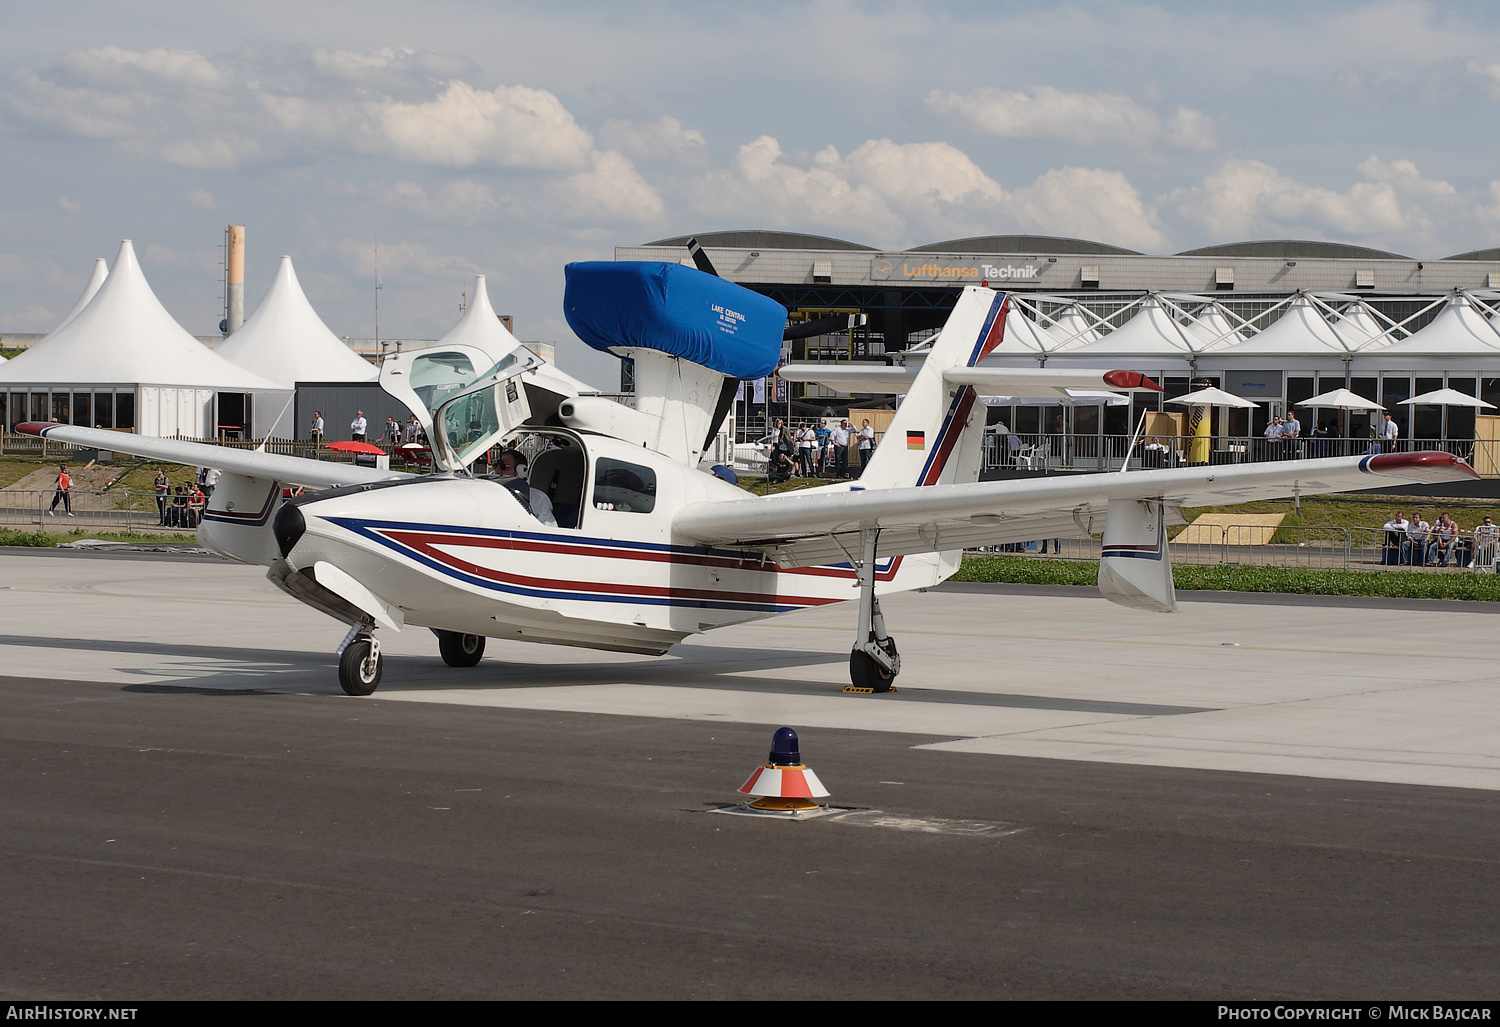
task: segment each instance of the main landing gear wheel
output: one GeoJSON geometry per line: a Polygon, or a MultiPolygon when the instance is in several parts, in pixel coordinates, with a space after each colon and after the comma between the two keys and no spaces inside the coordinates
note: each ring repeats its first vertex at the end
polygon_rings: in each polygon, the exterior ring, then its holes
{"type": "Polygon", "coordinates": [[[378,687],[383,671],[383,656],[372,636],[360,636],[348,644],[341,655],[339,665],[339,679],[342,689],[350,696],[364,696],[372,694],[378,687]]]}
{"type": "Polygon", "coordinates": [[[467,634],[441,630],[436,632],[440,653],[445,663],[451,667],[474,667],[481,661],[485,648],[485,637],[481,635],[467,634]]]}
{"type": "MultiPolygon", "coordinates": [[[[850,676],[853,687],[857,689],[867,689],[875,693],[883,693],[891,690],[896,674],[882,666],[875,658],[865,651],[857,649],[850,652],[850,676]]],[[[897,655],[896,645],[893,639],[888,638],[879,644],[883,650],[893,657],[897,655]]]]}

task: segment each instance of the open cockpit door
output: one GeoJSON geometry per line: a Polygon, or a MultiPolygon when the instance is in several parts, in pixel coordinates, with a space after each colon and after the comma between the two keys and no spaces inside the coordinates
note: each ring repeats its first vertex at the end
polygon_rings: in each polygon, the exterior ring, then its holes
{"type": "Polygon", "coordinates": [[[514,353],[497,355],[479,347],[460,345],[433,349],[409,351],[388,356],[382,364],[378,381],[384,391],[404,404],[416,417],[428,439],[437,441],[433,429],[436,412],[449,399],[482,381],[511,369],[518,371],[529,365],[514,353]]]}
{"type": "Polygon", "coordinates": [[[532,363],[520,363],[510,356],[468,387],[450,394],[437,408],[428,431],[435,464],[444,470],[457,471],[471,464],[491,446],[524,423],[530,415],[530,408],[521,379],[532,363]]]}

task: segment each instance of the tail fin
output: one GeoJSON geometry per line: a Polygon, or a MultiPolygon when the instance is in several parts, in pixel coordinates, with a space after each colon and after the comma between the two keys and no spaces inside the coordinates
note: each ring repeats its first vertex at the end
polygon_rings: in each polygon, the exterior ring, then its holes
{"type": "Polygon", "coordinates": [[[954,368],[973,367],[1001,343],[1009,307],[1006,295],[986,288],[966,287],[862,476],[859,484],[868,488],[919,486],[977,481],[982,457],[985,408],[973,387],[944,382],[943,373],[954,368]]]}

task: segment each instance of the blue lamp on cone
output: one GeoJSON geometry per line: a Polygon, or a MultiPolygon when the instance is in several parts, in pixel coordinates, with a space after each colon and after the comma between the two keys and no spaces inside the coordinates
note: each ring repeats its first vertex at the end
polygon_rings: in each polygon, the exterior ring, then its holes
{"type": "Polygon", "coordinates": [[[748,804],[751,808],[767,812],[797,813],[820,809],[819,804],[811,800],[830,796],[814,772],[802,763],[796,731],[789,727],[782,727],[775,732],[768,762],[754,770],[747,781],[739,788],[739,792],[757,798],[748,804]]]}

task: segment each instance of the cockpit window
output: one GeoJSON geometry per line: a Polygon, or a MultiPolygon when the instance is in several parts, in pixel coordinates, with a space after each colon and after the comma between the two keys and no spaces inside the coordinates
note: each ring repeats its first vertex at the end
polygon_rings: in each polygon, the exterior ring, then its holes
{"type": "Polygon", "coordinates": [[[436,354],[419,356],[412,360],[409,382],[411,388],[431,412],[435,412],[447,398],[478,380],[473,363],[461,353],[444,351],[436,354]]]}
{"type": "Polygon", "coordinates": [[[627,512],[650,513],[654,508],[656,497],[656,474],[650,468],[608,458],[600,458],[596,465],[593,505],[596,509],[627,512]]]}

